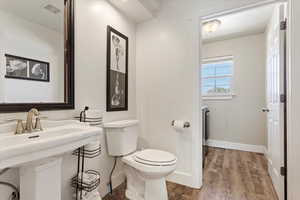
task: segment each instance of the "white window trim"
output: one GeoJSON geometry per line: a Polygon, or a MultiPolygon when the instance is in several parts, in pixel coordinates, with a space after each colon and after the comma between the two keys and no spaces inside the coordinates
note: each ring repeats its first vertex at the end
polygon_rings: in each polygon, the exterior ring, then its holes
{"type": "Polygon", "coordinates": [[[233,93],[229,93],[223,94],[218,93],[216,94],[211,93],[213,94],[206,95],[202,95],[202,99],[205,100],[229,100],[233,99],[234,96],[237,96],[233,93]]]}
{"type": "MultiPolygon", "coordinates": [[[[202,64],[204,64],[215,62],[219,62],[223,61],[232,60],[233,62],[232,71],[232,75],[229,75],[219,76],[220,78],[225,77],[232,77],[231,86],[230,84],[231,91],[230,93],[226,93],[222,94],[223,93],[217,93],[203,94],[202,97],[203,100],[230,100],[235,96],[236,96],[234,92],[234,65],[235,67],[234,60],[234,56],[230,55],[231,56],[223,56],[217,57],[205,58],[202,60],[202,64]]],[[[209,77],[205,77],[205,79],[212,78],[216,78],[216,76],[213,76],[209,77]]],[[[202,65],[201,66],[201,72],[202,70],[202,65]]],[[[202,81],[202,76],[201,79],[202,81]]],[[[201,87],[202,89],[202,86],[201,87]]]]}

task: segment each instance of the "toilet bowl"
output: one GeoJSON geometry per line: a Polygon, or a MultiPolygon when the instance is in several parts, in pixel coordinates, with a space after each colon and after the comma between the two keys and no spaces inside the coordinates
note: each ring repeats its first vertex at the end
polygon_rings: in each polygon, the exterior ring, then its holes
{"type": "Polygon", "coordinates": [[[173,172],[176,168],[177,157],[170,153],[161,150],[149,149],[138,151],[137,152],[138,130],[137,126],[138,122],[137,120],[127,120],[123,121],[104,123],[103,126],[105,130],[108,150],[108,155],[116,157],[122,157],[122,161],[124,164],[124,170],[127,182],[126,191],[126,197],[131,200],[168,200],[168,196],[167,191],[165,177],[173,172]]]}
{"type": "Polygon", "coordinates": [[[146,149],[148,150],[139,151],[127,156],[123,157],[122,160],[125,165],[124,166],[125,173],[127,180],[126,197],[131,200],[168,200],[167,190],[166,185],[165,177],[170,174],[176,169],[176,165],[177,159],[173,154],[166,152],[158,150],[150,149],[146,149]]]}

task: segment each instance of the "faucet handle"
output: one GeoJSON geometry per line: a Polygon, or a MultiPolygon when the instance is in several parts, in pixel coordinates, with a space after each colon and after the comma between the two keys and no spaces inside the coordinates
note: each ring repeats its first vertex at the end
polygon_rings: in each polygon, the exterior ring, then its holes
{"type": "Polygon", "coordinates": [[[24,125],[22,120],[18,120],[17,122],[17,126],[15,132],[16,136],[18,134],[23,134],[25,131],[24,125]]]}
{"type": "Polygon", "coordinates": [[[43,129],[41,123],[41,119],[39,117],[37,118],[36,119],[35,129],[38,130],[42,131],[43,129]]]}
{"type": "Polygon", "coordinates": [[[38,110],[39,109],[33,108],[31,109],[30,109],[29,113],[33,113],[35,116],[39,116],[40,114],[38,110]]]}

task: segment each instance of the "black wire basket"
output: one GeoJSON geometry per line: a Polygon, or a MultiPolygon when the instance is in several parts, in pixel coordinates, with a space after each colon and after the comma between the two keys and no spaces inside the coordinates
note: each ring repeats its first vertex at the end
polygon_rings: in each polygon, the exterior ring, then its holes
{"type": "Polygon", "coordinates": [[[80,150],[78,149],[73,152],[73,156],[74,155],[78,156],[79,153],[81,157],[90,158],[94,158],[100,155],[101,155],[101,145],[96,149],[90,150],[86,150],[85,148],[82,150],[80,150]]]}
{"type": "Polygon", "coordinates": [[[73,188],[77,188],[82,191],[91,192],[95,190],[100,184],[100,177],[100,173],[94,170],[88,170],[84,173],[94,175],[99,177],[94,181],[90,182],[92,183],[87,183],[83,181],[82,180],[80,176],[81,175],[76,175],[76,176],[72,178],[72,180],[71,184],[73,188]]]}
{"type": "MultiPolygon", "coordinates": [[[[76,176],[73,177],[71,181],[71,186],[76,189],[76,200],[82,199],[83,197],[83,191],[87,192],[91,192],[95,190],[100,184],[100,173],[94,170],[89,170],[85,171],[84,168],[85,162],[85,158],[94,158],[100,155],[101,153],[101,143],[99,146],[94,149],[89,149],[89,150],[83,146],[74,151],[73,152],[72,154],[78,157],[77,162],[77,172],[76,176]],[[90,182],[88,182],[82,181],[82,173],[84,173],[97,176],[98,178],[90,182]]],[[[89,123],[90,126],[101,126],[102,124],[102,117],[96,118],[87,118],[86,115],[86,111],[90,108],[86,106],[82,112],[81,112],[79,117],[75,117],[77,120],[78,118],[80,122],[84,122],[89,123]]]]}

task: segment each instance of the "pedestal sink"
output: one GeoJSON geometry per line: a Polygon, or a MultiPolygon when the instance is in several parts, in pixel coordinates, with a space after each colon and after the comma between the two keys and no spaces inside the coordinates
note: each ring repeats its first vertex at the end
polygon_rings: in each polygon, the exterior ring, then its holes
{"type": "Polygon", "coordinates": [[[20,188],[21,200],[60,200],[60,190],[62,154],[68,152],[72,151],[80,147],[88,144],[98,139],[98,137],[102,132],[102,128],[91,127],[83,123],[71,120],[67,121],[45,121],[41,121],[44,129],[45,130],[28,134],[18,135],[14,135],[14,130],[16,126],[16,123],[9,123],[0,125],[0,170],[5,168],[14,167],[20,167],[20,188]]]}

